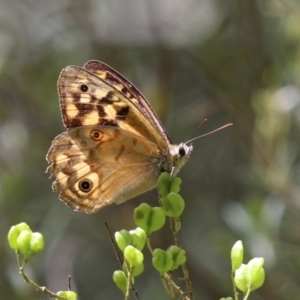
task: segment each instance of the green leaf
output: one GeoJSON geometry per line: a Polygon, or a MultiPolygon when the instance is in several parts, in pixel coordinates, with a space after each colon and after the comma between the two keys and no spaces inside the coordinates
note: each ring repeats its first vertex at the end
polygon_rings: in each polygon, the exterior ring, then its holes
{"type": "Polygon", "coordinates": [[[167,249],[167,252],[170,252],[172,255],[173,265],[171,270],[175,270],[176,269],[181,265],[185,263],[187,259],[186,258],[186,251],[175,245],[173,245],[167,249]]]}
{"type": "Polygon", "coordinates": [[[137,207],[134,211],[134,218],[136,225],[140,227],[146,232],[146,233],[148,237],[151,233],[156,231],[162,228],[165,223],[165,215],[161,207],[156,207],[152,208],[152,207],[145,203],[142,203],[141,205],[137,207]]]}
{"type": "Polygon", "coordinates": [[[163,275],[163,274],[171,270],[173,266],[173,259],[172,254],[171,252],[167,252],[161,249],[158,248],[153,251],[152,262],[153,265],[155,269],[159,272],[162,277],[163,275]]]}
{"type": "Polygon", "coordinates": [[[161,198],[161,204],[165,214],[167,216],[178,219],[184,210],[185,206],[185,203],[183,199],[179,194],[172,192],[165,196],[167,197],[161,198]]]}
{"type": "Polygon", "coordinates": [[[129,263],[130,267],[134,267],[143,263],[144,257],[142,252],[132,246],[128,245],[124,250],[124,256],[128,263],[129,263]]]}
{"type": "Polygon", "coordinates": [[[129,231],[130,234],[132,238],[132,244],[130,244],[139,250],[141,250],[144,248],[147,238],[145,231],[142,228],[138,227],[136,229],[129,231]]]}
{"type": "Polygon", "coordinates": [[[124,251],[124,250],[127,246],[132,244],[132,237],[130,233],[127,230],[123,229],[121,231],[117,231],[115,234],[115,240],[119,248],[123,253],[124,251]]]}
{"type": "Polygon", "coordinates": [[[172,181],[172,177],[169,173],[165,172],[163,172],[159,177],[157,183],[158,183],[158,187],[159,193],[162,197],[166,197],[170,192],[172,181]]]}
{"type": "Polygon", "coordinates": [[[126,294],[127,286],[127,278],[124,272],[120,270],[116,271],[115,271],[113,275],[113,280],[118,288],[122,291],[124,295],[126,294]]]}

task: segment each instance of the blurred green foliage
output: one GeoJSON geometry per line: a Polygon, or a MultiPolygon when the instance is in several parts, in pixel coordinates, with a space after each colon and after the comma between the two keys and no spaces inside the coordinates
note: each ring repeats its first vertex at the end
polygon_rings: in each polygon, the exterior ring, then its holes
{"type": "MultiPolygon", "coordinates": [[[[194,142],[194,151],[190,160],[180,173],[183,182],[181,192],[187,204],[182,217],[181,241],[187,255],[187,263],[196,299],[218,299],[231,293],[229,254],[231,245],[240,238],[250,252],[249,256],[265,257],[266,282],[263,287],[251,295],[251,299],[300,299],[300,187],[300,146],[299,139],[300,117],[300,2],[295,0],[239,0],[233,1],[215,0],[165,1],[143,0],[87,0],[67,1],[1,0],[0,5],[0,225],[0,293],[2,299],[46,299],[24,283],[18,273],[15,257],[6,242],[7,232],[12,225],[22,222],[30,224],[32,230],[42,232],[45,238],[45,252],[31,260],[27,271],[35,281],[54,291],[67,290],[68,275],[72,275],[72,287],[78,293],[79,299],[120,299],[120,294],[112,281],[112,273],[118,266],[103,222],[108,221],[113,232],[122,228],[133,229],[132,210],[143,201],[155,206],[157,202],[157,192],[150,192],[119,206],[112,205],[93,215],[74,212],[58,200],[58,194],[51,192],[51,181],[45,173],[46,165],[45,156],[53,138],[64,130],[60,117],[57,96],[56,83],[60,70],[68,65],[83,65],[87,60],[96,59],[106,62],[134,83],[147,97],[163,121],[175,143],[183,141],[205,117],[209,120],[199,135],[229,122],[234,123],[234,127],[194,142]]],[[[147,271],[134,283],[142,299],[163,299],[164,292],[156,273],[147,271]]],[[[153,239],[154,247],[167,248],[171,238],[160,232],[153,239]]],[[[145,257],[146,270],[150,270],[151,258],[145,257]]]]}

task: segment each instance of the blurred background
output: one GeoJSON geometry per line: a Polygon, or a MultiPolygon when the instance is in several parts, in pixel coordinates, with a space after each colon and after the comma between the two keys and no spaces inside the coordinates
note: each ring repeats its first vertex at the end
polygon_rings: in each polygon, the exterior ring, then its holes
{"type": "MultiPolygon", "coordinates": [[[[149,100],[165,125],[174,143],[183,142],[205,117],[209,122],[193,136],[202,134],[230,122],[234,123],[233,127],[194,142],[194,151],[190,160],[180,173],[183,182],[181,194],[186,201],[186,209],[182,218],[181,242],[187,253],[187,263],[196,299],[216,299],[232,295],[229,254],[232,246],[239,239],[243,241],[245,248],[245,262],[255,256],[265,258],[266,281],[263,287],[251,295],[251,299],[300,299],[300,145],[299,141],[300,113],[300,2],[295,0],[189,0],[185,1],[165,0],[39,0],[1,0],[0,5],[0,267],[0,293],[2,299],[49,299],[23,282],[19,275],[15,256],[7,244],[7,232],[11,226],[20,222],[27,222],[33,230],[44,233],[45,251],[30,261],[26,269],[27,274],[37,282],[54,291],[67,290],[67,276],[72,275],[72,288],[78,293],[79,299],[123,299],[121,292],[115,287],[111,278],[114,271],[120,268],[114,254],[104,222],[108,222],[112,231],[135,228],[132,218],[133,209],[143,202],[157,206],[157,191],[149,192],[119,206],[111,205],[92,215],[72,211],[58,199],[58,194],[52,192],[45,156],[55,136],[64,131],[59,110],[56,85],[60,70],[69,65],[82,65],[90,59],[101,60],[113,67],[137,86],[149,100]]],[[[152,270],[150,258],[146,251],[146,271],[135,282],[141,299],[167,299],[156,271],[152,270]]],[[[173,242],[167,225],[164,230],[153,234],[153,246],[165,249],[173,242]]]]}

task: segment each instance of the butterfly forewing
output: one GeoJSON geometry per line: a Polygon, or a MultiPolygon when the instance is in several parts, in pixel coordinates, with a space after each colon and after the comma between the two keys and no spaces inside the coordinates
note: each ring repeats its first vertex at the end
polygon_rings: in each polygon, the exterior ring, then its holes
{"type": "Polygon", "coordinates": [[[91,60],[86,63],[83,68],[96,75],[107,83],[115,88],[119,91],[123,93],[125,97],[126,97],[142,112],[144,116],[148,118],[149,120],[164,137],[170,144],[171,142],[169,136],[163,125],[155,112],[152,108],[147,100],[139,90],[128,80],[118,72],[106,64],[99,61],[91,60]]]}
{"type": "Polygon", "coordinates": [[[145,116],[140,111],[124,94],[95,75],[81,68],[74,66],[69,66],[62,71],[58,82],[61,110],[64,123],[67,128],[89,125],[100,125],[113,126],[121,128],[157,143],[163,152],[167,150],[166,140],[161,136],[157,130],[145,116]]]}

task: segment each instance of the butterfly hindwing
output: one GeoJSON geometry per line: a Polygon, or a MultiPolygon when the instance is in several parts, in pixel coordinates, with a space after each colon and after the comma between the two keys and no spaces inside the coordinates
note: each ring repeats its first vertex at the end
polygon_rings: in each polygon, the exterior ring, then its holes
{"type": "Polygon", "coordinates": [[[52,146],[47,156],[48,160],[51,164],[47,171],[57,178],[53,185],[54,190],[60,191],[60,198],[75,210],[82,210],[88,212],[93,212],[113,202],[121,203],[154,187],[156,182],[156,178],[161,171],[158,167],[153,167],[153,161],[158,159],[157,144],[145,140],[125,130],[109,126],[97,125],[99,126],[89,125],[80,127],[74,128],[60,135],[53,141],[52,146]],[[123,189],[117,189],[113,188],[117,183],[123,189]]]}

